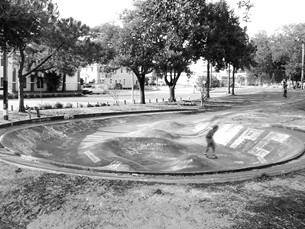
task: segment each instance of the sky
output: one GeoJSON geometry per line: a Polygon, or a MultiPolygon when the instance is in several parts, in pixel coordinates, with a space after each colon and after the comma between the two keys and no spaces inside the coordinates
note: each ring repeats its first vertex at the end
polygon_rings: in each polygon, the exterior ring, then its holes
{"type": "MultiPolygon", "coordinates": [[[[279,28],[288,24],[301,23],[305,23],[305,0],[250,0],[255,5],[250,11],[250,20],[247,24],[241,23],[242,26],[247,26],[249,36],[252,37],[260,31],[265,30],[270,35],[274,33],[279,28]]],[[[53,2],[57,3],[60,14],[62,18],[71,17],[77,20],[92,27],[102,24],[106,22],[111,22],[115,21],[119,18],[119,14],[125,9],[132,9],[132,4],[133,0],[57,0],[53,0],[53,2]]],[[[235,11],[237,15],[240,15],[240,10],[237,9],[237,4],[238,0],[226,0],[235,11]]]]}

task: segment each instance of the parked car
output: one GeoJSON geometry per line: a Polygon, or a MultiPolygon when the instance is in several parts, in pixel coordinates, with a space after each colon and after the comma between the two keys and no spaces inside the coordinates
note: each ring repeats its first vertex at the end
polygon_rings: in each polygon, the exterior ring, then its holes
{"type": "Polygon", "coordinates": [[[84,85],[82,88],[82,93],[85,94],[106,94],[107,90],[105,89],[104,85],[98,85],[92,84],[94,85],[84,85]]]}

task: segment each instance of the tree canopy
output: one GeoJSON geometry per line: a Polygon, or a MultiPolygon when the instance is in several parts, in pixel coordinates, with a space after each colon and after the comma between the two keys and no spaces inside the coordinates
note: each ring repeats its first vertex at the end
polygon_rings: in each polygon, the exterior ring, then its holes
{"type": "Polygon", "coordinates": [[[18,72],[19,88],[18,92],[19,104],[19,111],[25,111],[23,93],[24,81],[25,77],[40,72],[44,72],[48,70],[57,71],[60,75],[73,74],[86,56],[84,53],[84,46],[88,50],[90,46],[90,28],[82,23],[71,18],[63,19],[59,17],[57,6],[53,4],[51,0],[4,0],[0,5],[0,23],[1,21],[0,34],[1,48],[14,51],[16,63],[19,68],[18,72]]]}
{"type": "Polygon", "coordinates": [[[266,32],[261,32],[255,35],[254,42],[257,47],[257,51],[255,57],[255,61],[257,62],[257,66],[252,67],[249,73],[253,75],[262,83],[269,83],[280,82],[284,78],[288,78],[294,81],[301,81],[302,55],[302,46],[305,42],[304,38],[305,36],[305,26],[304,22],[299,24],[295,24],[285,25],[279,29],[277,33],[268,36],[266,32]]]}

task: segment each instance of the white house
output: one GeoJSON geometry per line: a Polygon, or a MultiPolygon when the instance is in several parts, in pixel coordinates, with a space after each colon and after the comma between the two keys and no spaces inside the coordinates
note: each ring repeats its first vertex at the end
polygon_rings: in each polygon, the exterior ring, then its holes
{"type": "Polygon", "coordinates": [[[108,88],[112,88],[117,84],[121,84],[123,89],[124,88],[132,88],[132,85],[134,85],[138,84],[137,78],[135,74],[131,71],[124,67],[119,68],[113,72],[109,73],[103,72],[103,71],[99,64],[94,64],[80,70],[80,76],[83,80],[85,84],[100,84],[107,85],[108,88]]]}
{"type": "MultiPolygon", "coordinates": [[[[24,84],[24,92],[43,92],[47,91],[46,83],[45,82],[43,76],[40,78],[35,77],[32,75],[25,77],[24,84]]],[[[18,74],[18,66],[13,65],[13,61],[11,56],[9,56],[8,59],[8,64],[7,68],[8,68],[7,72],[8,74],[7,78],[8,82],[8,88],[11,92],[16,93],[18,92],[19,85],[18,74]]],[[[80,73],[76,72],[74,76],[67,76],[66,79],[66,91],[76,91],[80,90],[80,73]]],[[[4,63],[3,59],[3,55],[1,53],[0,58],[0,87],[3,87],[3,67],[4,63]]]]}

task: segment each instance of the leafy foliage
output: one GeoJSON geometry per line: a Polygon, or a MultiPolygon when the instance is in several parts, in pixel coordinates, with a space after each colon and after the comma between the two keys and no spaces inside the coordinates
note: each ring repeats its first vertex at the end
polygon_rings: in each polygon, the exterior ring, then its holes
{"type": "Polygon", "coordinates": [[[277,33],[270,36],[263,32],[258,34],[254,37],[254,41],[258,49],[255,58],[258,65],[251,68],[251,73],[263,81],[262,77],[264,77],[266,82],[280,82],[283,78],[287,77],[294,81],[298,81],[301,80],[302,56],[302,45],[305,41],[303,38],[305,34],[305,23],[297,24],[286,25],[281,28],[277,33]]]}

